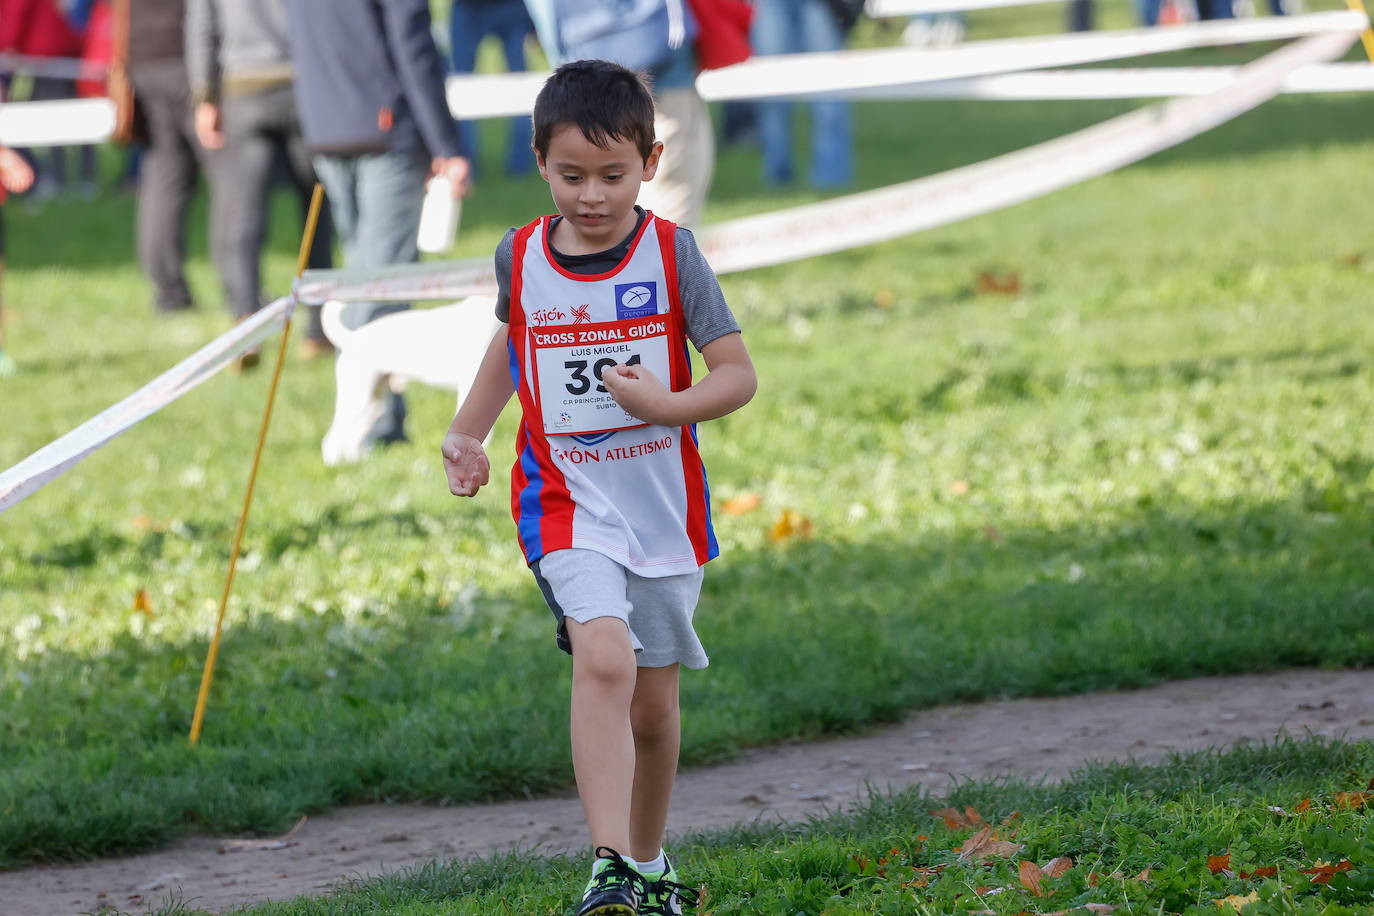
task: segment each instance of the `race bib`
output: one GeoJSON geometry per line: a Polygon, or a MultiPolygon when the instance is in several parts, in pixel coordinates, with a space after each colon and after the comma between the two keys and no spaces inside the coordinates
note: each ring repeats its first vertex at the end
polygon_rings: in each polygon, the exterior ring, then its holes
{"type": "Polygon", "coordinates": [[[671,388],[669,354],[668,315],[658,314],[622,321],[532,328],[528,332],[534,356],[535,388],[546,435],[580,435],[614,431],[648,425],[624,411],[601,382],[601,374],[616,364],[642,365],[671,388]]]}

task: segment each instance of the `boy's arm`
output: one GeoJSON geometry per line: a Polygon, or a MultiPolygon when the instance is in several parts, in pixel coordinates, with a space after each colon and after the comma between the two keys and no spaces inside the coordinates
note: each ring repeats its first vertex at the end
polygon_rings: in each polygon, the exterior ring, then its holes
{"type": "Polygon", "coordinates": [[[648,423],[667,426],[682,426],[717,418],[733,412],[751,399],[757,388],[757,378],[750,356],[738,331],[717,338],[706,345],[701,351],[708,373],[690,388],[675,393],[642,365],[618,365],[606,369],[601,380],[620,406],[633,416],[648,423]]]}
{"type": "Polygon", "coordinates": [[[507,350],[508,326],[503,323],[494,336],[480,365],[469,392],[462,402],[442,443],[441,450],[451,494],[459,496],[473,496],[489,479],[489,462],[482,444],[515,390],[510,376],[507,350]]]}

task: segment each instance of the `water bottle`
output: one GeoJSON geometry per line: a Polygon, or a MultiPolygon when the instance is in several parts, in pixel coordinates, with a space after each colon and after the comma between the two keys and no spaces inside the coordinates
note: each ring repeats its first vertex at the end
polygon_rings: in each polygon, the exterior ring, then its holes
{"type": "Polygon", "coordinates": [[[437,175],[429,180],[421,211],[417,240],[417,246],[420,251],[428,253],[444,253],[454,245],[461,212],[461,200],[453,195],[453,181],[442,175],[437,175]]]}

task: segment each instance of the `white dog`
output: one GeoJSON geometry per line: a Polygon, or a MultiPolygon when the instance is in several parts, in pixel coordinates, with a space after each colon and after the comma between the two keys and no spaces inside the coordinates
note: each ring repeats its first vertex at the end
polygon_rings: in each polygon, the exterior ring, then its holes
{"type": "Polygon", "coordinates": [[[325,333],[338,350],[336,366],[336,404],[332,423],[322,442],[322,456],[327,465],[358,461],[371,449],[367,434],[387,410],[387,392],[412,380],[457,392],[460,400],[466,395],[500,321],[495,316],[495,298],[488,296],[472,296],[451,305],[391,313],[351,330],[345,322],[345,304],[333,301],[324,303],[321,318],[325,333]]]}

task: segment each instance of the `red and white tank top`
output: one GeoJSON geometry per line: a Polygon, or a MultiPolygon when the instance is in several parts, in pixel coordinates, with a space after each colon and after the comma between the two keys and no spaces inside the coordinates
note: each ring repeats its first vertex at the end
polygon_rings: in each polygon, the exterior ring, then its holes
{"type": "Polygon", "coordinates": [[[644,424],[621,409],[599,381],[602,370],[618,363],[643,364],[674,392],[691,386],[691,365],[674,261],[674,224],[648,214],[620,265],[603,274],[579,275],[557,265],[548,242],[552,217],[541,218],[516,232],[510,292],[509,362],[523,413],[517,439],[517,458],[512,475],[512,510],[527,563],[555,550],[574,547],[601,552],[642,576],[654,577],[690,573],[718,553],[709,510],[709,490],[697,447],[695,426],[671,427],[644,424]]]}

